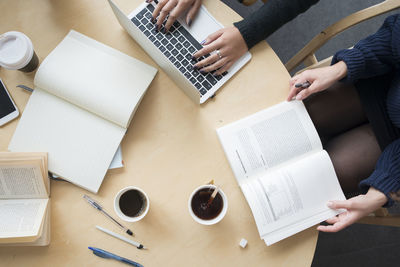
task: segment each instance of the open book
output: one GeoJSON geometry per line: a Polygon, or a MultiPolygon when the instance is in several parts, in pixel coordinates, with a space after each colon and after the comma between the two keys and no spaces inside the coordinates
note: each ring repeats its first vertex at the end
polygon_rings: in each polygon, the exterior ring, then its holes
{"type": "Polygon", "coordinates": [[[74,31],[70,31],[61,43],[51,52],[38,69],[34,81],[35,89],[28,102],[9,146],[10,151],[47,151],[49,158],[49,171],[90,191],[97,193],[108,168],[139,104],[145,92],[156,74],[157,70],[150,66],[74,31]]]}
{"type": "Polygon", "coordinates": [[[47,174],[47,153],[18,153],[0,152],[0,246],[9,245],[40,246],[48,245],[50,241],[50,204],[49,200],[50,186],[47,174]]]}
{"type": "Polygon", "coordinates": [[[260,236],[269,245],[281,240],[338,214],[339,211],[329,209],[325,204],[330,200],[344,200],[345,198],[339,184],[332,164],[327,152],[323,150],[318,134],[302,102],[294,101],[290,102],[284,102],[216,130],[235,176],[253,213],[260,236]]]}

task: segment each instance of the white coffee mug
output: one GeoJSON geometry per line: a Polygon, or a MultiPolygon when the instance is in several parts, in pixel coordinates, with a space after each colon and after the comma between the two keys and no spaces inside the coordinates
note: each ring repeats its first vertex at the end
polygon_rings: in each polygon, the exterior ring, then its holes
{"type": "Polygon", "coordinates": [[[149,198],[148,197],[146,193],[141,189],[137,187],[133,186],[129,186],[120,190],[117,194],[114,199],[114,209],[118,216],[123,220],[129,222],[135,222],[140,220],[145,217],[145,216],[148,212],[150,204],[149,198]],[[138,192],[141,196],[143,201],[143,206],[135,216],[128,216],[122,212],[120,205],[120,200],[122,195],[130,190],[134,190],[138,192]]]}
{"type": "Polygon", "coordinates": [[[188,206],[189,212],[193,219],[197,222],[204,225],[211,225],[215,224],[219,222],[223,219],[226,214],[228,206],[228,200],[224,192],[219,187],[218,194],[220,194],[223,202],[223,206],[221,211],[218,215],[218,216],[212,219],[208,220],[202,219],[200,218],[193,212],[192,207],[192,200],[194,196],[199,190],[203,189],[208,188],[212,191],[216,189],[215,185],[206,184],[208,185],[203,185],[195,189],[191,194],[188,201],[188,206]]]}

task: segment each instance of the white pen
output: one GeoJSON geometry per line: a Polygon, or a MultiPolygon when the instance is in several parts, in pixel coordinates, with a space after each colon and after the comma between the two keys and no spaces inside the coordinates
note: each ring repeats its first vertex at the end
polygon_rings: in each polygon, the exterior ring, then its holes
{"type": "Polygon", "coordinates": [[[96,224],[96,228],[99,230],[112,236],[128,243],[132,245],[133,245],[139,249],[148,249],[145,247],[141,244],[135,241],[129,239],[123,236],[106,229],[97,225],[96,224]]]}

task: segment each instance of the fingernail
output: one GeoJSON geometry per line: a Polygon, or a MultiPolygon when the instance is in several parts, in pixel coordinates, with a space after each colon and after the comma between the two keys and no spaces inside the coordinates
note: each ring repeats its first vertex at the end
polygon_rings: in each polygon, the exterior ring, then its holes
{"type": "Polygon", "coordinates": [[[198,70],[198,67],[197,66],[193,66],[194,71],[195,70],[198,70]]]}
{"type": "Polygon", "coordinates": [[[296,95],[296,100],[302,100],[302,96],[303,95],[300,94],[296,95]]]}
{"type": "Polygon", "coordinates": [[[206,74],[207,73],[203,70],[198,71],[202,74],[206,74]]]}
{"type": "Polygon", "coordinates": [[[192,23],[192,19],[189,19],[187,25],[188,23],[189,28],[190,27],[192,23]]]}
{"type": "Polygon", "coordinates": [[[328,200],[327,205],[329,208],[333,208],[333,202],[331,201],[329,201],[328,200]]]}
{"type": "Polygon", "coordinates": [[[206,43],[206,40],[203,40],[200,44],[202,45],[206,43]]]}

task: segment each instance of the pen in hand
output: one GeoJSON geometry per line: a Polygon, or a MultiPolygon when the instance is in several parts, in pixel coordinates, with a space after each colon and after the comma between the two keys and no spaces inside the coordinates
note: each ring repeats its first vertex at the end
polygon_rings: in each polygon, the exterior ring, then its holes
{"type": "Polygon", "coordinates": [[[296,89],[297,88],[301,88],[304,89],[309,87],[311,84],[309,81],[307,81],[303,83],[299,83],[295,84],[296,89]]]}
{"type": "Polygon", "coordinates": [[[302,96],[301,91],[309,87],[310,87],[311,83],[308,81],[307,81],[303,83],[297,83],[294,85],[296,89],[299,89],[299,91],[297,91],[297,95],[292,96],[292,100],[302,100],[302,96]]]}
{"type": "Polygon", "coordinates": [[[106,212],[105,211],[100,205],[88,196],[86,195],[84,195],[83,198],[85,198],[89,204],[90,204],[95,208],[98,210],[122,229],[128,234],[132,236],[134,235],[132,231],[127,228],[117,221],[106,212]]]}

